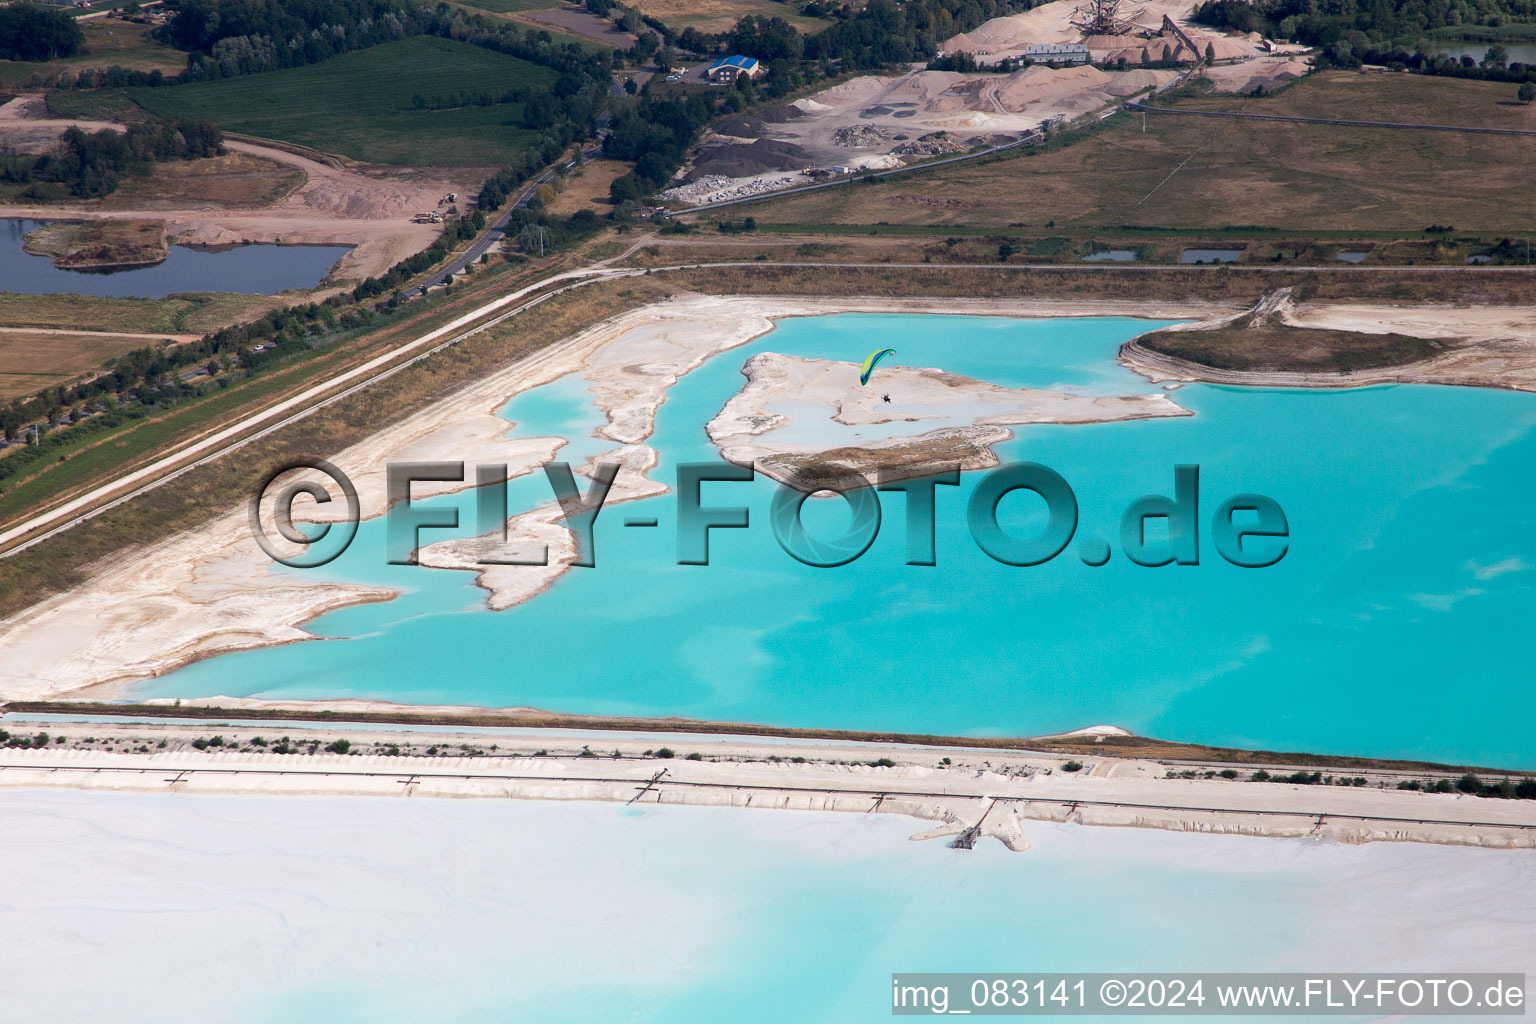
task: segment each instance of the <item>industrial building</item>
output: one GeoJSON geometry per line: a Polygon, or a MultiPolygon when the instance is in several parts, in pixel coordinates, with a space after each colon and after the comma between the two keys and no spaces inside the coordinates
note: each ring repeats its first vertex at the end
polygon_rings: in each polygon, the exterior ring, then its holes
{"type": "Polygon", "coordinates": [[[1021,55],[1027,60],[1039,63],[1064,64],[1086,64],[1092,60],[1086,46],[1079,44],[1039,44],[1027,47],[1021,55]]]}
{"type": "Polygon", "coordinates": [[[757,59],[738,55],[734,55],[718,59],[707,68],[706,75],[711,82],[733,82],[740,77],[755,78],[763,72],[764,67],[757,59]]]}

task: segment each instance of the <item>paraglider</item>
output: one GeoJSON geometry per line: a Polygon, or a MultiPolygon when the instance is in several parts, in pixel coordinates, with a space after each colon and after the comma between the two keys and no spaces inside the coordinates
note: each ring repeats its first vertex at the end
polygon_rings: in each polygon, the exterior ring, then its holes
{"type": "Polygon", "coordinates": [[[886,348],[872,353],[865,359],[861,367],[860,380],[860,385],[867,385],[875,367],[885,356],[896,354],[894,349],[886,348]]]}

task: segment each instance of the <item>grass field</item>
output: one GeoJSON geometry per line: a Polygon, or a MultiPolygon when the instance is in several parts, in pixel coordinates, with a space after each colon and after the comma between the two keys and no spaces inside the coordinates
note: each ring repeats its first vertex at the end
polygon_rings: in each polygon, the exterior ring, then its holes
{"type": "Polygon", "coordinates": [[[149,33],[151,26],[105,18],[82,21],[79,26],[85,38],[85,53],[45,63],[0,61],[0,85],[25,84],[35,76],[44,81],[52,80],[64,71],[75,72],[88,68],[105,68],[115,64],[131,70],[151,71],[157,69],[167,74],[178,74],[186,65],[186,54],[151,39],[149,33]]]}
{"type": "Polygon", "coordinates": [[[0,291],[0,327],[62,329],[77,329],[86,324],[93,330],[142,334],[201,334],[233,323],[251,320],[282,302],[272,297],[228,294],[200,294],[175,296],[162,299],[133,299],[54,294],[19,294],[0,291]]]}
{"type": "Polygon", "coordinates": [[[564,179],[562,189],[548,209],[551,214],[568,215],[586,208],[602,215],[613,208],[608,200],[610,187],[613,181],[632,169],[630,164],[616,160],[596,159],[583,165],[564,179]]]}
{"type": "Polygon", "coordinates": [[[551,0],[458,0],[459,5],[490,13],[505,14],[532,10],[547,9],[552,6],[551,0]]]}
{"type": "Polygon", "coordinates": [[[831,24],[829,20],[805,16],[799,13],[794,4],[777,0],[634,0],[633,6],[637,7],[646,15],[654,17],[677,29],[694,27],[704,32],[720,32],[729,30],[742,17],[753,14],[771,18],[781,18],[804,32],[814,32],[831,24]]]}
{"type": "MultiPolygon", "coordinates": [[[[1536,211],[1528,201],[1531,138],[1242,121],[1150,115],[1143,133],[1140,119],[1119,115],[1117,123],[1074,145],[898,176],[880,183],[751,204],[730,211],[728,216],[753,215],[759,224],[833,225],[1030,226],[1082,231],[1127,225],[1206,230],[1248,225],[1305,230],[1418,233],[1432,222],[1471,231],[1513,235],[1536,226],[1536,211]]],[[[1187,106],[1274,114],[1536,129],[1536,105],[1516,104],[1512,85],[1405,75],[1331,72],[1309,78],[1271,98],[1224,97],[1182,101],[1187,106]]]]}
{"type": "Polygon", "coordinates": [[[57,334],[19,330],[0,330],[0,400],[29,395],[45,387],[66,383],[100,370],[105,361],[132,350],[155,344],[154,338],[100,334],[57,334]]]}
{"type": "Polygon", "coordinates": [[[553,83],[554,72],[522,60],[463,43],[432,37],[412,37],[303,67],[191,85],[128,90],[129,97],[152,113],[172,119],[210,119],[226,130],[295,143],[369,162],[421,166],[502,164],[537,134],[515,126],[522,111],[518,103],[436,110],[413,110],[413,98],[484,92],[496,97],[515,87],[539,87],[553,83]]]}

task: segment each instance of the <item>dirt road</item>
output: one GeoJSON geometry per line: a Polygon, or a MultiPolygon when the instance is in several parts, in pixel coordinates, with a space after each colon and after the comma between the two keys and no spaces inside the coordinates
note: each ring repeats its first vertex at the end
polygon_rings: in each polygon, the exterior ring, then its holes
{"type": "MultiPolygon", "coordinates": [[[[166,221],[173,244],[216,245],[263,243],[350,245],[355,247],[332,268],[327,280],[354,280],[381,274],[401,259],[430,245],[441,231],[440,225],[412,223],[413,216],[438,209],[440,201],[449,193],[471,194],[478,188],[479,172],[471,169],[392,172],[339,167],[281,148],[231,139],[224,143],[228,149],[303,172],[305,182],[268,208],[231,210],[213,204],[110,210],[93,203],[10,205],[3,208],[7,216],[41,219],[122,219],[149,218],[166,221]]],[[[111,122],[48,118],[42,96],[24,96],[0,106],[0,142],[21,151],[37,152],[54,146],[62,132],[73,126],[86,131],[125,130],[125,126],[111,122]]]]}

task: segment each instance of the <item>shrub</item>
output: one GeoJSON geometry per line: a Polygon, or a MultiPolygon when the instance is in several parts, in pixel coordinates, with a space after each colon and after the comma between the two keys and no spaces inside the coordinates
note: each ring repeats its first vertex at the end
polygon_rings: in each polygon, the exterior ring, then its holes
{"type": "Polygon", "coordinates": [[[702,761],[703,759],[701,754],[697,752],[692,752],[686,756],[685,760],[696,761],[702,761]]]}
{"type": "Polygon", "coordinates": [[[1228,768],[1221,771],[1219,774],[1222,778],[1229,780],[1233,780],[1237,778],[1239,773],[1236,770],[1228,768]]]}
{"type": "Polygon", "coordinates": [[[655,755],[657,758],[668,759],[675,757],[675,753],[671,748],[663,747],[656,751],[655,755]]]}
{"type": "Polygon", "coordinates": [[[1271,777],[1269,773],[1263,769],[1259,769],[1251,774],[1250,781],[1257,782],[1261,782],[1268,781],[1271,777]]]}
{"type": "Polygon", "coordinates": [[[334,741],[325,747],[327,752],[338,754],[346,754],[350,751],[351,745],[348,740],[342,738],[334,741]]]}
{"type": "Polygon", "coordinates": [[[1077,772],[1082,770],[1084,766],[1079,762],[1073,760],[1065,762],[1061,767],[1063,771],[1070,772],[1077,772]]]}
{"type": "Polygon", "coordinates": [[[1463,793],[1475,794],[1480,792],[1483,787],[1480,779],[1471,773],[1467,773],[1462,776],[1460,780],[1456,783],[1456,788],[1463,793]]]}
{"type": "Polygon", "coordinates": [[[889,758],[882,758],[869,762],[870,767],[890,768],[895,766],[895,762],[889,758]]]}

